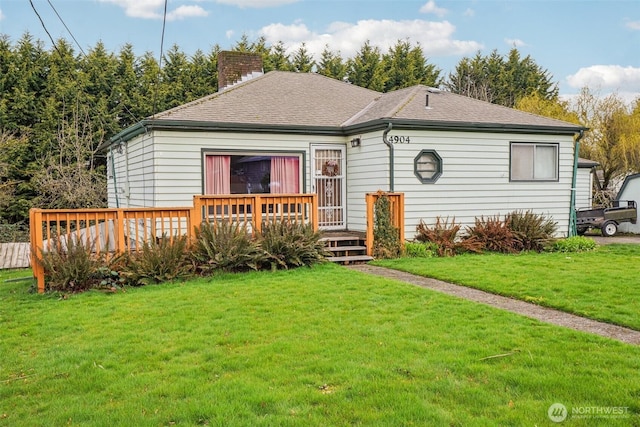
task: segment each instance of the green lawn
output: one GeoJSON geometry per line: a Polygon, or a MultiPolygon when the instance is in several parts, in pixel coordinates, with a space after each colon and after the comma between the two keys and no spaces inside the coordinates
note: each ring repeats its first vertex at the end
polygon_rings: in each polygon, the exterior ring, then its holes
{"type": "Polygon", "coordinates": [[[138,288],[112,294],[93,292],[61,298],[27,293],[28,283],[3,280],[25,274],[0,272],[0,425],[15,426],[53,425],[142,426],[199,425],[250,426],[340,426],[355,425],[394,426],[407,425],[426,426],[553,425],[546,414],[550,405],[559,401],[569,408],[625,408],[624,418],[595,419],[570,417],[570,425],[640,425],[640,348],[554,326],[395,281],[361,274],[329,263],[309,269],[221,276],[213,279],[138,288]]]}
{"type": "Polygon", "coordinates": [[[527,253],[516,255],[487,254],[483,255],[467,255],[445,258],[408,258],[376,261],[375,264],[416,274],[435,278],[555,308],[583,316],[640,330],[640,245],[605,245],[595,251],[583,253],[527,253]]]}

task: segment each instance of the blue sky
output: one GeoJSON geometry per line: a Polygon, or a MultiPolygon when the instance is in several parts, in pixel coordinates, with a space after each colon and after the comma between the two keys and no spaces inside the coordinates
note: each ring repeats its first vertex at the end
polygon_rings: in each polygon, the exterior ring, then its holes
{"type": "MultiPolygon", "coordinates": [[[[464,56],[472,56],[479,50],[485,55],[496,49],[504,55],[514,46],[548,70],[559,84],[561,95],[570,96],[586,85],[601,95],[616,92],[628,101],[640,95],[640,1],[515,0],[246,0],[168,0],[164,49],[176,44],[189,55],[199,49],[206,53],[217,43],[224,49],[232,47],[244,33],[252,40],[263,35],[271,45],[280,40],[293,51],[304,42],[311,53],[319,53],[326,44],[346,58],[352,56],[367,39],[385,51],[400,38],[421,44],[430,61],[448,74],[464,56]]],[[[124,44],[131,43],[138,55],[150,50],[157,55],[160,49],[164,0],[31,0],[53,38],[63,37],[72,42],[72,38],[54,12],[52,4],[85,52],[101,40],[109,50],[117,52],[124,44]]],[[[50,47],[50,41],[28,0],[0,0],[0,32],[15,42],[27,31],[50,47]]]]}

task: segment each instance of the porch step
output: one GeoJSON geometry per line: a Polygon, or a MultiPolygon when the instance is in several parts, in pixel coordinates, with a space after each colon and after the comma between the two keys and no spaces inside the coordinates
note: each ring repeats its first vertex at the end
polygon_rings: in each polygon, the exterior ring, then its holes
{"type": "Polygon", "coordinates": [[[365,251],[366,253],[366,246],[362,245],[355,245],[353,246],[331,246],[327,247],[328,250],[334,252],[339,252],[343,251],[347,252],[352,251],[365,251]]]}
{"type": "Polygon", "coordinates": [[[326,245],[326,249],[333,254],[327,257],[328,261],[344,264],[362,263],[370,261],[374,258],[367,255],[367,250],[363,233],[345,232],[327,234],[322,239],[326,245]]]}
{"type": "Polygon", "coordinates": [[[328,261],[345,264],[358,263],[367,262],[373,260],[373,257],[366,255],[348,255],[350,256],[328,257],[327,258],[328,261]]]}

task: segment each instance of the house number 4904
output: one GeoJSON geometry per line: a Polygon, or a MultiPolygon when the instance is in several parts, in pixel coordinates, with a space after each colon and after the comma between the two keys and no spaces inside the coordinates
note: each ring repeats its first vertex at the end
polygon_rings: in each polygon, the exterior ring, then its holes
{"type": "Polygon", "coordinates": [[[394,143],[395,144],[409,144],[410,142],[410,137],[408,136],[402,136],[394,135],[390,137],[389,138],[390,142],[394,143]]]}

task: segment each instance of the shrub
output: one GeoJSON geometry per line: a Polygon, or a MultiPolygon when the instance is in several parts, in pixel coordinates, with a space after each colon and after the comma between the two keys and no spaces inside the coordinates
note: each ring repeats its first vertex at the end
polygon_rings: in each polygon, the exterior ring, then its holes
{"type": "Polygon", "coordinates": [[[421,220],[417,227],[417,231],[416,240],[423,242],[430,242],[437,245],[437,252],[438,256],[453,256],[459,253],[468,252],[481,252],[483,246],[473,238],[462,239],[458,236],[461,226],[455,222],[455,216],[450,224],[448,218],[443,220],[439,215],[434,226],[430,227],[421,220]]]}
{"type": "Polygon", "coordinates": [[[372,253],[375,258],[382,259],[396,258],[400,256],[402,251],[402,247],[399,233],[399,229],[392,224],[390,204],[389,198],[385,194],[380,193],[378,198],[374,204],[374,217],[373,246],[372,253]]]}
{"type": "Polygon", "coordinates": [[[494,252],[507,253],[512,253],[516,252],[515,246],[516,242],[513,232],[510,229],[506,220],[503,220],[502,221],[498,215],[484,219],[484,215],[480,218],[475,217],[475,225],[472,227],[466,227],[467,235],[464,239],[474,239],[481,244],[483,249],[494,252]]]}
{"type": "Polygon", "coordinates": [[[30,240],[29,229],[28,225],[23,223],[11,224],[3,222],[0,222],[0,243],[27,242],[30,240]]]}
{"type": "Polygon", "coordinates": [[[257,270],[264,257],[262,252],[247,230],[246,226],[240,226],[237,222],[223,221],[215,223],[203,223],[196,231],[196,238],[192,250],[192,255],[198,270],[201,274],[208,275],[217,269],[225,271],[243,271],[251,269],[257,270]]]}
{"type": "Polygon", "coordinates": [[[557,223],[540,214],[536,214],[530,211],[523,212],[521,211],[515,211],[505,216],[505,221],[512,232],[515,240],[515,249],[519,251],[525,250],[534,250],[539,252],[543,250],[545,246],[553,242],[555,234],[557,230],[557,223]]]}
{"type": "Polygon", "coordinates": [[[260,246],[265,255],[263,265],[267,266],[273,270],[281,268],[287,269],[291,267],[309,266],[316,263],[323,262],[328,253],[324,242],[320,240],[321,236],[320,232],[315,232],[310,224],[305,225],[284,221],[280,222],[267,223],[263,226],[260,241],[260,246]]]}
{"type": "Polygon", "coordinates": [[[48,290],[66,292],[80,292],[95,287],[100,283],[102,276],[101,268],[107,266],[103,258],[94,254],[91,246],[72,238],[68,239],[57,238],[50,241],[50,250],[42,253],[39,261],[43,266],[48,290]]]}
{"type": "Polygon", "coordinates": [[[121,273],[127,284],[135,286],[154,284],[181,279],[188,277],[192,270],[192,265],[189,261],[187,249],[187,240],[186,236],[175,236],[171,238],[164,236],[162,238],[145,243],[142,247],[140,251],[129,254],[125,264],[121,273]]]}
{"type": "Polygon", "coordinates": [[[427,242],[414,242],[405,242],[405,249],[404,253],[406,257],[426,258],[430,258],[438,254],[438,248],[435,243],[427,242]]]}
{"type": "Polygon", "coordinates": [[[549,251],[554,252],[584,252],[593,250],[597,248],[597,243],[593,240],[587,237],[581,236],[575,236],[567,238],[557,240],[549,247],[549,251]]]}

